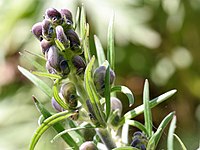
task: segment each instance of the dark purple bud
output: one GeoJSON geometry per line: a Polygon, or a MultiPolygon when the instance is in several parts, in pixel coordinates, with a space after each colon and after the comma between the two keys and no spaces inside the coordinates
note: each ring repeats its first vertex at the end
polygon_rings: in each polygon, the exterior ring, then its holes
{"type": "Polygon", "coordinates": [[[63,110],[63,108],[58,104],[56,100],[52,97],[51,101],[52,105],[53,108],[58,112],[64,111],[63,110]]]}
{"type": "Polygon", "coordinates": [[[46,68],[48,72],[52,74],[56,74],[57,73],[55,69],[54,68],[50,66],[49,61],[47,61],[46,64],[46,68]]]}
{"type": "Polygon", "coordinates": [[[71,108],[75,108],[77,106],[78,102],[78,97],[76,93],[76,89],[74,84],[72,82],[68,82],[68,83],[62,85],[60,89],[60,92],[65,100],[65,101],[69,106],[71,108]]]}
{"type": "Polygon", "coordinates": [[[79,75],[83,73],[84,73],[86,66],[85,62],[81,56],[77,55],[72,58],[72,62],[76,69],[76,73],[79,75]]]}
{"type": "Polygon", "coordinates": [[[70,73],[70,69],[68,65],[68,62],[64,59],[61,60],[59,66],[60,64],[60,70],[63,76],[65,76],[69,74],[70,73]]]}
{"type": "Polygon", "coordinates": [[[68,39],[67,38],[67,37],[64,32],[63,27],[59,25],[59,26],[56,27],[56,36],[59,41],[63,44],[65,48],[68,48],[69,47],[69,43],[70,43],[68,39]]]}
{"type": "Polygon", "coordinates": [[[78,36],[74,30],[71,29],[66,32],[67,37],[70,41],[70,46],[71,50],[75,52],[80,53],[82,52],[80,45],[80,40],[78,36]]]}
{"type": "Polygon", "coordinates": [[[132,141],[131,146],[134,147],[138,148],[137,145],[140,144],[140,139],[136,138],[132,141]]]}
{"type": "Polygon", "coordinates": [[[50,20],[46,19],[44,19],[42,23],[42,33],[45,38],[49,40],[53,38],[55,33],[54,30],[53,26],[50,20]]]}
{"type": "MultiPolygon", "coordinates": [[[[106,70],[106,66],[103,66],[103,65],[99,67],[94,71],[94,83],[97,91],[100,95],[104,97],[105,87],[105,82],[106,70]]],[[[115,78],[115,74],[111,68],[110,70],[110,84],[113,84],[115,78]]]]}
{"type": "Polygon", "coordinates": [[[136,131],[133,135],[133,140],[131,144],[132,147],[135,147],[142,150],[146,150],[146,146],[148,142],[147,138],[145,134],[139,131],[136,131]]]}
{"type": "Polygon", "coordinates": [[[111,111],[119,110],[118,111],[118,115],[121,116],[122,110],[122,105],[121,101],[117,98],[115,97],[111,97],[110,102],[111,100],[111,111]]]}
{"type": "Polygon", "coordinates": [[[63,18],[67,20],[65,21],[70,21],[72,25],[73,23],[73,21],[71,12],[67,9],[61,9],[60,12],[63,18]]]}
{"type": "Polygon", "coordinates": [[[98,150],[97,146],[91,141],[87,141],[85,142],[80,146],[79,150],[98,150]]]}
{"type": "Polygon", "coordinates": [[[135,133],[134,131],[133,137],[137,137],[135,136],[139,137],[142,137],[143,133],[140,131],[136,131],[135,133]]]}
{"type": "Polygon", "coordinates": [[[54,25],[54,23],[57,24],[62,24],[62,17],[59,11],[58,11],[54,8],[50,8],[48,9],[47,9],[45,13],[45,17],[46,19],[50,19],[54,25]]]}
{"type": "Polygon", "coordinates": [[[31,31],[39,41],[42,41],[43,37],[42,39],[42,22],[39,22],[37,23],[32,26],[32,30],[31,31]]]}
{"type": "Polygon", "coordinates": [[[50,41],[48,41],[44,39],[40,42],[41,50],[42,48],[42,52],[45,56],[45,52],[49,50],[49,48],[54,44],[50,41]]]}
{"type": "Polygon", "coordinates": [[[53,45],[53,46],[50,47],[47,53],[47,59],[51,67],[52,67],[57,70],[59,70],[59,55],[58,51],[59,51],[57,47],[53,45]]]}

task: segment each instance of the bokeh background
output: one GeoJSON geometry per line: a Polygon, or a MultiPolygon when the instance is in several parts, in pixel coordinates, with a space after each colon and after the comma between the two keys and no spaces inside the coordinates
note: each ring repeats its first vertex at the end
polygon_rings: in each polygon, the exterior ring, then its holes
{"type": "MultiPolygon", "coordinates": [[[[31,51],[41,54],[39,43],[30,32],[32,25],[36,22],[41,21],[45,10],[50,7],[61,8],[67,8],[72,11],[75,17],[77,7],[84,3],[87,14],[87,19],[90,25],[90,45],[95,55],[93,35],[96,34],[100,39],[106,51],[107,35],[107,29],[110,17],[114,11],[115,15],[115,39],[117,84],[126,85],[132,90],[135,96],[135,103],[134,107],[142,103],[142,90],[145,78],[149,79],[150,85],[150,96],[153,98],[171,89],[177,89],[178,91],[175,96],[152,110],[155,129],[164,117],[171,111],[176,111],[177,119],[177,125],[176,132],[184,142],[188,150],[192,150],[197,149],[200,141],[200,18],[200,0],[100,0],[87,0],[83,1],[77,0],[27,0],[0,0],[0,105],[0,150],[27,150],[29,142],[33,133],[37,126],[37,119],[39,115],[31,99],[31,95],[35,95],[48,107],[50,102],[44,94],[36,88],[33,84],[20,74],[16,66],[20,64],[26,68],[33,69],[31,63],[18,54],[26,50],[31,51]]],[[[59,148],[58,143],[59,141],[51,145],[50,140],[55,133],[48,131],[42,138],[37,147],[38,150],[45,149],[51,150],[55,149],[63,149],[62,144],[59,148]]],[[[163,136],[159,145],[159,149],[166,149],[167,130],[163,136]]],[[[128,101],[124,95],[118,95],[121,99],[124,105],[124,112],[128,111],[127,104],[128,101]]],[[[141,115],[136,118],[143,123],[143,116],[141,115]]],[[[136,130],[132,127],[131,131],[136,130]]]]}

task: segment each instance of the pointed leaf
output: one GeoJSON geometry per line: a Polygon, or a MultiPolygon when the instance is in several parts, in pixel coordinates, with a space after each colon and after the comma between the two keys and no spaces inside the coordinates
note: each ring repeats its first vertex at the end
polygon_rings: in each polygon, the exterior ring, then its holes
{"type": "Polygon", "coordinates": [[[107,115],[106,121],[109,117],[111,108],[110,95],[110,67],[108,63],[107,62],[107,66],[105,80],[105,93],[106,107],[106,117],[107,115]]]}
{"type": "Polygon", "coordinates": [[[94,39],[96,50],[98,62],[99,66],[103,64],[104,63],[106,59],[105,58],[105,54],[103,48],[99,39],[96,35],[94,35],[94,39]]]}
{"type": "Polygon", "coordinates": [[[128,123],[124,123],[122,127],[122,130],[121,135],[122,141],[124,144],[128,144],[129,140],[128,136],[129,138],[129,124],[128,123]]]}
{"type": "Polygon", "coordinates": [[[107,51],[107,59],[110,65],[111,65],[111,69],[114,70],[115,57],[114,46],[114,14],[113,14],[110,20],[109,26],[108,29],[108,41],[107,46],[108,44],[107,51]]]}
{"type": "Polygon", "coordinates": [[[78,25],[80,14],[80,7],[77,8],[77,9],[75,21],[74,28],[75,31],[78,25]]]}
{"type": "MultiPolygon", "coordinates": [[[[177,139],[180,144],[182,148],[182,150],[187,150],[186,146],[184,144],[179,137],[175,134],[174,135],[176,139],[177,139]]],[[[197,150],[199,150],[198,148],[197,150]]],[[[200,147],[199,146],[199,148],[200,148],[200,147]]]]}
{"type": "Polygon", "coordinates": [[[176,117],[175,114],[170,124],[168,135],[167,145],[168,149],[173,150],[174,149],[173,146],[174,138],[174,134],[176,126],[176,117]]]}
{"type": "Polygon", "coordinates": [[[148,134],[148,133],[144,125],[137,121],[133,120],[128,120],[124,123],[126,123],[139,129],[145,133],[147,136],[148,134]]]}
{"type": "Polygon", "coordinates": [[[32,74],[43,77],[46,77],[52,79],[61,79],[61,76],[54,74],[52,74],[45,72],[32,71],[32,74]]]}
{"type": "Polygon", "coordinates": [[[50,97],[52,97],[52,91],[51,89],[47,84],[37,77],[24,68],[19,66],[18,67],[19,71],[25,76],[33,83],[47,95],[50,97]]]}
{"type": "Polygon", "coordinates": [[[124,93],[127,97],[129,101],[129,107],[131,107],[134,103],[134,97],[130,89],[125,86],[122,86],[119,85],[112,87],[111,92],[120,92],[124,93]]]}
{"type": "Polygon", "coordinates": [[[148,137],[151,137],[152,133],[152,117],[151,110],[149,104],[149,85],[148,80],[145,80],[144,88],[143,93],[143,97],[144,111],[145,127],[146,127],[148,134],[147,133],[148,137]]]}

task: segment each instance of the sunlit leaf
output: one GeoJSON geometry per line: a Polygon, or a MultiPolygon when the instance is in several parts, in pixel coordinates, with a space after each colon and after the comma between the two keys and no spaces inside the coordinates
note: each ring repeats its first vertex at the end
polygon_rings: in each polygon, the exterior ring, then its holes
{"type": "Polygon", "coordinates": [[[121,135],[122,141],[124,144],[128,144],[129,140],[128,136],[129,138],[129,124],[128,123],[124,123],[122,127],[122,130],[121,135]]]}
{"type": "Polygon", "coordinates": [[[32,71],[31,73],[35,75],[48,78],[53,79],[61,79],[61,76],[54,74],[52,74],[45,72],[32,71]]]}
{"type": "Polygon", "coordinates": [[[105,58],[105,54],[103,48],[99,39],[96,35],[94,35],[94,39],[96,50],[98,62],[99,66],[103,64],[104,63],[106,59],[105,58]]]}
{"type": "Polygon", "coordinates": [[[174,149],[173,146],[174,138],[174,134],[176,126],[176,117],[175,114],[170,124],[168,135],[167,145],[168,149],[173,150],[174,149]]]}
{"type": "Polygon", "coordinates": [[[130,89],[125,86],[122,86],[118,85],[116,86],[115,86],[111,88],[111,92],[120,92],[124,93],[127,97],[129,101],[129,106],[131,107],[134,103],[134,97],[130,89]]]}
{"type": "Polygon", "coordinates": [[[77,27],[79,22],[80,12],[80,7],[77,8],[77,9],[75,21],[74,26],[75,31],[77,27]]]}
{"type": "Polygon", "coordinates": [[[51,89],[47,84],[37,77],[24,68],[19,66],[18,67],[19,71],[25,76],[32,82],[40,89],[47,95],[50,97],[52,97],[52,91],[51,89]]]}
{"type": "Polygon", "coordinates": [[[59,40],[55,39],[56,46],[58,47],[60,51],[64,51],[65,49],[65,47],[59,40]]]}
{"type": "Polygon", "coordinates": [[[149,98],[150,100],[149,95],[149,85],[148,80],[145,80],[144,88],[143,92],[143,96],[144,112],[145,126],[147,130],[147,131],[148,134],[147,134],[150,138],[152,134],[152,118],[151,109],[149,105],[149,98]]]}
{"type": "Polygon", "coordinates": [[[148,135],[147,129],[146,129],[144,125],[137,121],[133,120],[128,120],[124,123],[126,123],[139,129],[142,131],[147,135],[148,135]]]}

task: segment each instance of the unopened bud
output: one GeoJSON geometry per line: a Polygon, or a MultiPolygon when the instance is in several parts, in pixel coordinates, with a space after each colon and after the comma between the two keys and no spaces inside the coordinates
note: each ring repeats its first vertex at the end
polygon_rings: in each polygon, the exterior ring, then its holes
{"type": "Polygon", "coordinates": [[[40,42],[41,50],[42,48],[42,52],[45,56],[45,52],[49,50],[49,48],[54,44],[50,41],[48,41],[44,39],[40,42]]]}
{"type": "Polygon", "coordinates": [[[60,12],[62,16],[62,17],[66,19],[66,21],[69,21],[69,23],[73,24],[73,21],[71,12],[67,9],[61,9],[60,12]]]}
{"type": "MultiPolygon", "coordinates": [[[[106,66],[103,66],[103,65],[99,67],[94,71],[94,83],[97,91],[100,95],[104,97],[105,87],[105,82],[106,70],[106,66]]],[[[113,84],[115,78],[115,74],[113,70],[111,68],[110,71],[110,84],[113,84]]]]}
{"type": "Polygon", "coordinates": [[[39,41],[42,41],[43,37],[42,39],[42,22],[39,22],[37,23],[32,26],[32,30],[31,31],[39,41]]]}
{"type": "Polygon", "coordinates": [[[76,69],[76,73],[79,75],[83,73],[84,73],[86,66],[85,62],[81,56],[77,55],[72,58],[72,62],[76,69]]]}
{"type": "Polygon", "coordinates": [[[46,19],[44,19],[42,23],[42,33],[45,38],[49,40],[50,40],[54,37],[55,31],[54,33],[54,29],[50,20],[46,19]]]}
{"type": "Polygon", "coordinates": [[[63,76],[65,76],[69,74],[70,73],[70,69],[68,65],[68,62],[64,59],[62,58],[60,61],[59,65],[60,69],[61,72],[63,76]]]}
{"type": "Polygon", "coordinates": [[[111,97],[110,102],[111,100],[111,111],[115,111],[118,110],[118,115],[121,116],[122,110],[122,105],[121,101],[117,98],[115,97],[111,97]]]}
{"type": "Polygon", "coordinates": [[[85,142],[80,146],[79,150],[98,150],[97,146],[91,141],[87,141],[85,142]]]}
{"type": "Polygon", "coordinates": [[[55,69],[54,68],[50,66],[49,61],[46,61],[46,67],[47,71],[51,74],[56,74],[57,73],[55,69]]]}
{"type": "Polygon", "coordinates": [[[60,12],[54,8],[51,8],[47,9],[45,13],[45,17],[46,19],[50,19],[51,20],[54,25],[54,23],[58,24],[62,24],[62,18],[60,12]]]}
{"type": "Polygon", "coordinates": [[[60,89],[60,93],[61,93],[65,101],[69,106],[71,108],[75,108],[77,106],[78,102],[78,97],[76,93],[76,89],[74,84],[72,82],[68,82],[68,83],[62,85],[60,89]]]}
{"type": "Polygon", "coordinates": [[[57,70],[59,70],[59,57],[58,48],[57,47],[53,45],[53,46],[50,47],[47,53],[47,59],[51,67],[52,67],[57,70]]]}
{"type": "Polygon", "coordinates": [[[131,146],[142,150],[146,150],[146,146],[148,142],[148,140],[146,136],[146,135],[139,131],[136,131],[133,135],[133,141],[131,142],[131,146]]]}
{"type": "Polygon", "coordinates": [[[68,48],[69,46],[69,39],[68,41],[67,37],[64,32],[63,27],[59,25],[59,26],[56,27],[56,36],[59,41],[63,44],[65,48],[68,48]]]}
{"type": "Polygon", "coordinates": [[[57,102],[54,98],[53,96],[51,100],[52,106],[57,112],[59,112],[63,111],[63,109],[57,102]]]}

